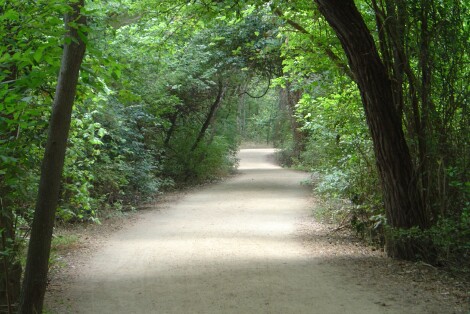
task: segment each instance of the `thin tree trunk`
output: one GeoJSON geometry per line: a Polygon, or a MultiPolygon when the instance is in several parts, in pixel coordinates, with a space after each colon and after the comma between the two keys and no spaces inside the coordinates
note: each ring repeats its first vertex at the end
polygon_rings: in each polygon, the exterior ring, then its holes
{"type": "Polygon", "coordinates": [[[403,119],[404,101],[403,91],[404,71],[404,61],[409,65],[409,60],[400,60],[400,51],[404,51],[404,38],[406,23],[405,21],[407,16],[404,6],[403,0],[385,0],[386,14],[386,20],[384,24],[388,34],[389,46],[393,55],[393,61],[394,79],[393,86],[396,104],[398,113],[401,121],[403,119]],[[394,36],[390,36],[391,33],[395,34],[394,36]]]}
{"type": "Polygon", "coordinates": [[[215,101],[214,102],[211,106],[209,112],[201,129],[196,140],[191,149],[192,152],[196,149],[200,142],[203,138],[206,132],[206,131],[212,122],[214,117],[217,110],[220,106],[224,96],[226,89],[227,88],[223,86],[222,82],[219,82],[219,87],[218,94],[215,101]]]}
{"type": "MultiPolygon", "coordinates": [[[[392,86],[384,65],[379,56],[373,39],[362,17],[356,7],[353,0],[315,0],[322,14],[336,33],[347,55],[350,67],[353,72],[360,90],[367,120],[373,141],[376,160],[383,188],[386,214],[389,225],[394,228],[408,229],[417,226],[423,229],[429,227],[429,220],[424,210],[422,201],[414,174],[410,153],[404,136],[399,115],[393,103],[392,86]]],[[[411,259],[416,257],[421,246],[409,241],[396,241],[391,237],[387,238],[387,251],[390,256],[398,258],[411,259]]]]}
{"type": "Polygon", "coordinates": [[[176,124],[178,116],[178,111],[177,111],[170,117],[170,121],[171,125],[168,131],[167,132],[164,142],[164,146],[167,147],[169,147],[170,141],[172,136],[175,131],[177,126],[176,124]]]}
{"type": "MultiPolygon", "coordinates": [[[[397,29],[398,19],[394,6],[388,5],[390,3],[381,1],[379,6],[378,0],[372,0],[372,5],[374,9],[378,34],[380,51],[389,77],[391,81],[395,107],[399,115],[400,121],[402,118],[404,104],[403,101],[403,72],[401,63],[397,57],[397,50],[392,48],[394,44],[391,36],[387,36],[392,29],[395,33],[399,33],[397,29]]],[[[402,41],[401,36],[396,39],[402,41]]],[[[401,47],[400,43],[396,43],[396,45],[401,47]]]]}
{"type": "Polygon", "coordinates": [[[429,57],[429,46],[430,42],[428,24],[429,7],[433,3],[428,0],[421,0],[421,37],[420,50],[419,65],[421,68],[421,127],[418,131],[418,138],[420,166],[421,184],[424,203],[429,213],[431,210],[431,203],[429,191],[429,182],[431,177],[429,173],[430,169],[429,164],[429,156],[427,140],[428,140],[428,126],[430,106],[431,87],[431,71],[429,57]]]}
{"type": "Polygon", "coordinates": [[[21,297],[19,312],[23,314],[42,313],[43,302],[47,281],[48,265],[55,214],[59,193],[60,184],[65,156],[67,139],[70,126],[72,109],[76,92],[80,66],[85,52],[85,44],[77,29],[69,26],[70,21],[80,26],[86,25],[86,18],[79,13],[84,4],[84,0],[71,3],[71,12],[66,14],[64,22],[68,33],[63,52],[62,60],[49,128],[49,132],[42,164],[38,195],[32,227],[21,297]]]}
{"type": "Polygon", "coordinates": [[[302,91],[298,90],[292,91],[291,89],[292,87],[290,83],[287,83],[285,88],[280,89],[279,97],[280,103],[281,108],[289,113],[288,114],[290,127],[294,146],[292,154],[290,159],[299,159],[302,152],[305,148],[305,133],[301,130],[301,126],[296,118],[295,111],[295,107],[299,101],[302,95],[302,91]]]}
{"type": "MultiPolygon", "coordinates": [[[[239,94],[239,97],[237,109],[237,126],[238,134],[240,134],[242,139],[246,139],[246,110],[245,106],[246,100],[246,94],[244,93],[236,93],[239,94]]],[[[241,85],[237,87],[238,92],[242,90],[246,90],[249,80],[247,77],[244,82],[240,84],[241,85]]]]}

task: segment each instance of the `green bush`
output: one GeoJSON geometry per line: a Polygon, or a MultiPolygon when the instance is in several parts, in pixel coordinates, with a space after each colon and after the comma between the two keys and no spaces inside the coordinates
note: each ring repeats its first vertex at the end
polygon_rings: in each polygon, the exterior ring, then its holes
{"type": "Polygon", "coordinates": [[[210,143],[202,143],[192,150],[194,139],[183,134],[174,139],[172,148],[169,152],[165,161],[163,173],[175,180],[177,184],[184,185],[188,184],[201,183],[205,181],[220,178],[230,173],[236,165],[236,150],[224,136],[215,136],[210,143]]]}

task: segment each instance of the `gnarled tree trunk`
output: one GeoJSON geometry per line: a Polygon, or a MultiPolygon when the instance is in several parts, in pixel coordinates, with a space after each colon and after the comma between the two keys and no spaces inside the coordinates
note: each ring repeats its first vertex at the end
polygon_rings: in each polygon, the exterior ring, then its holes
{"type": "MultiPolygon", "coordinates": [[[[386,214],[389,225],[394,228],[408,229],[415,226],[425,229],[429,226],[429,220],[426,214],[418,188],[408,147],[404,135],[400,118],[393,100],[392,85],[388,77],[386,69],[378,53],[373,39],[362,17],[356,7],[353,0],[315,0],[322,14],[333,29],[338,37],[347,56],[350,67],[353,72],[360,90],[367,121],[372,137],[377,164],[383,188],[386,214]]],[[[387,240],[387,251],[390,256],[398,258],[411,259],[415,258],[417,254],[423,254],[419,244],[409,241],[395,241],[390,235],[387,240]]]]}

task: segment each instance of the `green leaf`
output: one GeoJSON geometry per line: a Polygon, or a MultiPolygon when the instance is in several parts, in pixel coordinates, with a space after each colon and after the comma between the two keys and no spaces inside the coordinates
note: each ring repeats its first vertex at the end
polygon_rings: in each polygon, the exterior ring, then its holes
{"type": "Polygon", "coordinates": [[[101,137],[102,137],[107,134],[107,132],[104,128],[100,128],[98,131],[98,136],[101,137]]]}
{"type": "Polygon", "coordinates": [[[10,54],[7,52],[8,53],[4,53],[0,58],[0,63],[4,63],[9,61],[11,58],[10,54]]]}
{"type": "Polygon", "coordinates": [[[120,78],[122,73],[120,68],[115,68],[114,71],[113,75],[114,73],[116,77],[116,78],[120,78]]]}
{"type": "Polygon", "coordinates": [[[16,11],[12,9],[10,9],[5,12],[1,18],[2,20],[6,20],[15,21],[19,20],[19,13],[16,11]]]}
{"type": "Polygon", "coordinates": [[[35,51],[33,55],[34,60],[39,63],[42,60],[43,54],[45,47],[41,47],[35,51]]]}

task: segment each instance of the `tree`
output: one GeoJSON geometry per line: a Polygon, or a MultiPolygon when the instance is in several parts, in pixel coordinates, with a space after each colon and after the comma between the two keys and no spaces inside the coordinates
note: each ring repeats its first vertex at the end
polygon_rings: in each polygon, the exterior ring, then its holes
{"type": "Polygon", "coordinates": [[[20,301],[19,313],[41,313],[47,281],[48,266],[55,215],[59,194],[60,184],[65,156],[68,133],[70,127],[72,110],[76,92],[80,68],[85,52],[85,33],[86,17],[79,12],[84,4],[84,0],[71,3],[71,11],[65,15],[64,21],[67,32],[64,45],[61,67],[58,80],[44,157],[42,164],[38,196],[33,221],[23,284],[20,301]]]}
{"type": "MultiPolygon", "coordinates": [[[[338,0],[316,0],[319,10],[336,33],[347,56],[349,64],[359,88],[374,146],[376,161],[382,184],[387,220],[391,227],[401,229],[409,229],[416,226],[422,229],[428,228],[430,224],[429,217],[425,211],[415,178],[412,161],[402,128],[400,117],[395,106],[391,82],[389,78],[385,67],[379,55],[371,34],[355,5],[353,0],[342,1],[338,0]]],[[[395,241],[389,236],[387,243],[387,251],[390,256],[398,258],[410,259],[415,258],[417,254],[423,253],[419,245],[410,241],[395,241]]]]}
{"type": "Polygon", "coordinates": [[[226,88],[223,84],[222,80],[219,80],[218,87],[218,92],[215,100],[212,104],[202,127],[201,128],[195,141],[191,148],[191,151],[194,151],[197,147],[203,138],[208,128],[213,120],[215,115],[223,100],[224,95],[226,91],[226,88]]]}

